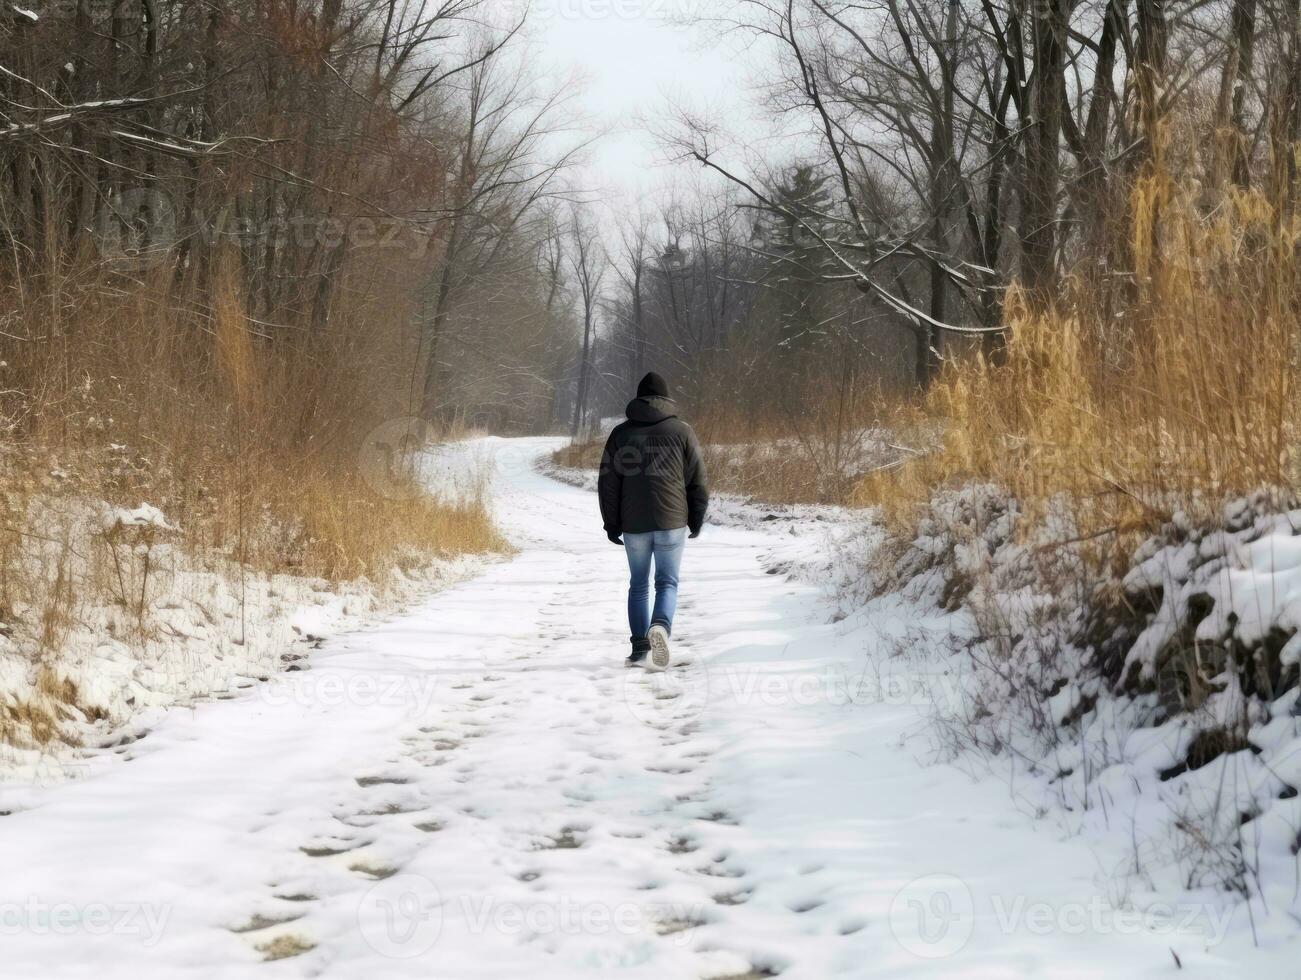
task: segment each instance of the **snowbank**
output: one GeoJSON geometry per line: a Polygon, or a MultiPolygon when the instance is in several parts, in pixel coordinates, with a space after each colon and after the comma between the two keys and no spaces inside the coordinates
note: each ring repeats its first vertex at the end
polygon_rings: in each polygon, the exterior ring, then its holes
{"type": "Polygon", "coordinates": [[[1232,912],[1234,924],[1263,945],[1294,938],[1301,905],[1295,885],[1301,844],[1301,710],[1297,688],[1301,614],[1301,510],[1278,512],[1270,495],[1230,503],[1217,527],[1199,527],[1181,514],[1137,550],[1127,573],[1112,581],[1087,572],[1068,507],[1057,505],[1044,521],[1031,523],[997,487],[972,486],[938,495],[912,541],[879,556],[888,570],[856,618],[930,624],[868,641],[867,657],[908,671],[928,687],[929,738],[939,756],[969,764],[975,759],[1008,784],[1021,806],[1089,839],[1122,901],[1138,908],[1179,898],[1232,912]]]}
{"type": "MultiPolygon", "coordinates": [[[[28,507],[19,572],[32,582],[61,583],[57,589],[7,589],[8,608],[0,607],[0,781],[14,785],[78,775],[107,750],[126,757],[163,710],[227,697],[282,672],[306,669],[304,653],[330,634],[358,627],[483,568],[485,558],[424,559],[393,570],[382,585],[365,579],[340,584],[303,576],[259,573],[217,554],[192,554],[178,543],[177,528],[162,510],[146,501],[133,508],[115,508],[96,501],[58,500],[36,497],[28,507]]],[[[437,488],[448,497],[466,492],[473,459],[453,465],[454,453],[431,456],[424,464],[435,475],[455,472],[437,488]]]]}

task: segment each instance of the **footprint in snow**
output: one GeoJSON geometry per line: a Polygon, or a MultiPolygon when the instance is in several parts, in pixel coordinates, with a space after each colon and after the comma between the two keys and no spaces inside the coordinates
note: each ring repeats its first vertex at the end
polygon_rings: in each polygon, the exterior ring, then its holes
{"type": "Polygon", "coordinates": [[[751,891],[738,891],[722,893],[712,896],[712,900],[717,904],[723,906],[737,906],[745,904],[749,901],[753,894],[751,891]]]}
{"type": "Polygon", "coordinates": [[[702,916],[692,915],[681,917],[666,917],[655,922],[655,931],[660,936],[669,936],[706,925],[708,921],[702,916]]]}
{"type": "Polygon", "coordinates": [[[349,870],[376,881],[389,878],[398,873],[399,868],[391,866],[374,864],[363,861],[350,865],[349,870]]]}
{"type": "Polygon", "coordinates": [[[557,835],[549,839],[549,843],[539,846],[537,850],[560,850],[577,849],[582,847],[582,841],[575,836],[575,832],[582,832],[583,828],[572,828],[566,827],[557,835]]]}
{"type": "Polygon", "coordinates": [[[716,810],[695,818],[702,821],[732,826],[736,826],[740,824],[733,816],[725,811],[720,810],[716,810]]]}
{"type": "Polygon", "coordinates": [[[807,900],[788,905],[791,912],[798,914],[804,914],[815,910],[822,907],[825,903],[820,898],[812,898],[807,900]]]}
{"type": "Polygon", "coordinates": [[[99,748],[116,748],[121,749],[147,738],[150,733],[146,728],[140,730],[124,732],[115,737],[101,743],[99,748]]]}
{"type": "Polygon", "coordinates": [[[358,786],[365,788],[380,785],[405,785],[411,781],[406,777],[386,776],[365,776],[354,779],[358,786]]]}
{"type": "Polygon", "coordinates": [[[340,841],[336,843],[324,843],[317,845],[308,845],[300,846],[299,850],[308,857],[317,858],[331,857],[346,853],[366,845],[370,841],[340,841]]]}
{"type": "Polygon", "coordinates": [[[406,804],[391,802],[379,807],[361,811],[355,816],[366,817],[386,816],[418,812],[425,808],[421,805],[413,803],[406,804]]]}
{"type": "Polygon", "coordinates": [[[685,766],[668,764],[646,765],[645,771],[654,773],[672,775],[685,775],[694,772],[694,768],[685,766]]]}
{"type": "Polygon", "coordinates": [[[280,915],[266,915],[259,913],[254,914],[247,920],[237,925],[228,927],[228,931],[238,934],[245,934],[264,930],[272,927],[286,924],[302,918],[305,913],[297,912],[280,915]]]}
{"type": "Polygon", "coordinates": [[[294,935],[282,935],[257,946],[258,951],[263,953],[265,961],[273,961],[291,958],[308,952],[315,948],[315,944],[303,937],[294,935]]]}
{"type": "Polygon", "coordinates": [[[725,878],[742,878],[747,873],[743,870],[728,867],[720,863],[716,863],[701,867],[696,869],[698,873],[712,877],[725,878]]]}

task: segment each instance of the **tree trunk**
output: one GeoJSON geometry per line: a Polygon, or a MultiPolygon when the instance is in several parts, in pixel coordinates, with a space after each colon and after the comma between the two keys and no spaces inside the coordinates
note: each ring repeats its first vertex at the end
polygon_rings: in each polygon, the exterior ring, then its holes
{"type": "Polygon", "coordinates": [[[1164,12],[1164,0],[1137,0],[1137,41],[1135,55],[1135,72],[1139,97],[1139,114],[1141,127],[1147,138],[1148,154],[1154,150],[1157,135],[1156,128],[1162,111],[1159,87],[1165,77],[1168,36],[1168,27],[1164,12]]]}
{"type": "Polygon", "coordinates": [[[1128,30],[1127,0],[1109,0],[1099,40],[1093,88],[1083,136],[1084,157],[1082,161],[1081,188],[1079,196],[1081,215],[1086,224],[1085,235],[1086,251],[1091,256],[1109,256],[1108,240],[1109,216],[1109,176],[1106,163],[1107,139],[1115,97],[1114,78],[1117,42],[1128,30]]]}
{"type": "Polygon", "coordinates": [[[1234,0],[1231,18],[1230,54],[1225,66],[1225,84],[1229,91],[1228,124],[1228,177],[1236,186],[1247,188],[1250,182],[1249,140],[1246,124],[1246,97],[1253,71],[1256,12],[1256,0],[1234,0]]]}
{"type": "Polygon", "coordinates": [[[1025,156],[1025,181],[1021,233],[1022,245],[1021,272],[1023,283],[1036,302],[1047,302],[1055,283],[1054,271],[1056,247],[1057,199],[1060,183],[1059,145],[1065,96],[1064,88],[1065,46],[1067,15],[1064,0],[1045,0],[1032,6],[1032,48],[1034,79],[1031,103],[1033,120],[1029,128],[1025,156]]]}
{"type": "Polygon", "coordinates": [[[571,438],[577,440],[580,434],[586,410],[590,355],[591,351],[591,332],[590,317],[585,316],[584,334],[579,373],[571,426],[571,438]]]}

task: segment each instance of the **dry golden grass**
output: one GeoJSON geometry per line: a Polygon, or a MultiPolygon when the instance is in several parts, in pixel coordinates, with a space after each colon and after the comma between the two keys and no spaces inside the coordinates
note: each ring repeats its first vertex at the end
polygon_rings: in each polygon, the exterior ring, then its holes
{"type": "Polygon", "coordinates": [[[381,576],[396,567],[409,571],[433,556],[449,556],[502,550],[505,546],[492,524],[481,497],[461,503],[443,502],[413,488],[409,493],[395,497],[379,495],[353,473],[343,472],[277,488],[279,508],[298,516],[302,527],[294,542],[302,554],[288,561],[308,573],[334,579],[381,576]]]}
{"type": "MultiPolygon", "coordinates": [[[[772,419],[745,417],[709,417],[693,422],[702,445],[702,453],[711,489],[768,504],[847,504],[856,485],[855,476],[864,469],[885,464],[895,451],[884,445],[861,444],[865,432],[872,429],[880,415],[883,397],[873,388],[870,397],[860,397],[851,416],[821,417],[818,407],[827,398],[815,392],[799,415],[783,413],[772,419]]],[[[564,467],[592,470],[598,469],[604,442],[604,436],[567,445],[552,454],[554,464],[564,467]]]]}
{"type": "Polygon", "coordinates": [[[1134,278],[1117,283],[1111,296],[1072,281],[1052,311],[1037,311],[1014,289],[1006,300],[1008,339],[1003,363],[993,364],[977,356],[950,364],[924,399],[896,407],[896,426],[934,425],[941,433],[939,449],[860,481],[853,498],[859,503],[880,505],[895,525],[907,526],[940,486],[983,480],[1005,487],[1032,512],[1056,496],[1070,505],[1080,536],[1125,545],[1180,509],[1194,518],[1213,519],[1227,497],[1265,486],[1295,488],[1296,376],[1298,292],[1295,227],[1256,193],[1230,193],[1208,213],[1191,190],[1151,170],[1137,181],[1132,192],[1134,278]]]}
{"type": "Polygon", "coordinates": [[[595,470],[599,467],[605,440],[604,435],[593,439],[573,442],[555,451],[552,455],[552,460],[556,465],[567,468],[595,470]]]}
{"type": "MultiPolygon", "coordinates": [[[[1006,346],[994,364],[977,353],[950,359],[929,392],[890,398],[869,390],[838,397],[829,384],[794,408],[777,403],[766,416],[697,420],[713,487],[767,502],[842,502],[880,507],[889,525],[905,535],[938,489],[974,481],[996,484],[1015,497],[1032,520],[1056,499],[1073,515],[1078,533],[1101,559],[1121,559],[1137,539],[1181,511],[1194,520],[1214,522],[1227,498],[1266,487],[1293,493],[1301,477],[1293,448],[1298,430],[1298,314],[1301,310],[1296,220],[1261,193],[1228,189],[1212,201],[1201,185],[1179,182],[1158,164],[1150,164],[1132,183],[1129,206],[1131,236],[1122,252],[1129,271],[1106,277],[1069,277],[1051,307],[1032,304],[1014,286],[1005,299],[1006,346]],[[845,435],[877,422],[901,451],[895,458],[845,460],[845,435]]],[[[596,441],[566,447],[554,455],[560,465],[595,468],[602,444],[596,441]]]]}
{"type": "Polygon", "coordinates": [[[777,444],[758,441],[732,445],[712,443],[701,449],[712,488],[751,500],[774,504],[801,504],[842,503],[849,485],[838,467],[827,465],[819,450],[787,440],[777,444]]]}
{"type": "Polygon", "coordinates": [[[113,606],[131,613],[134,633],[116,638],[132,644],[151,637],[144,596],[161,599],[171,580],[149,579],[148,550],[129,536],[115,542],[94,513],[104,505],[133,508],[145,501],[159,508],[178,530],[165,536],[195,566],[226,572],[285,573],[341,581],[363,578],[384,589],[395,571],[411,572],[433,559],[502,549],[480,494],[446,501],[430,497],[402,467],[375,477],[376,427],[408,414],[400,382],[410,370],[410,342],[382,325],[409,322],[402,310],[342,309],[352,321],[314,337],[291,335],[273,338],[243,314],[243,299],[228,276],[205,313],[195,297],[175,296],[170,281],[81,280],[72,275],[54,291],[61,301],[8,294],[7,338],[0,345],[0,454],[0,634],[32,660],[36,685],[0,713],[0,742],[41,745],[59,737],[68,705],[94,713],[59,673],[59,655],[88,608],[113,606]]]}
{"type": "MultiPolygon", "coordinates": [[[[819,470],[798,446],[775,451],[772,444],[758,440],[745,443],[708,443],[701,447],[711,490],[735,494],[753,500],[776,504],[840,502],[834,490],[830,490],[819,478],[819,470]]],[[[557,466],[594,471],[599,468],[605,438],[570,443],[552,453],[552,460],[557,466]]]]}
{"type": "MultiPolygon", "coordinates": [[[[8,455],[14,464],[2,490],[11,522],[21,524],[25,495],[51,492],[132,507],[145,500],[161,508],[195,552],[214,552],[267,571],[292,571],[335,579],[383,576],[396,560],[488,550],[500,546],[481,503],[435,501],[399,478],[367,482],[365,464],[377,427],[410,411],[393,382],[409,373],[409,340],[352,322],[318,337],[267,338],[263,328],[247,319],[232,275],[217,290],[210,317],[197,317],[161,283],[146,282],[130,289],[88,288],[71,309],[35,304],[19,309],[27,336],[45,340],[24,346],[23,373],[10,383],[22,398],[1,406],[14,421],[8,455]],[[51,465],[66,475],[52,488],[45,474],[51,465]]],[[[376,310],[357,310],[339,315],[378,319],[376,310]]]]}

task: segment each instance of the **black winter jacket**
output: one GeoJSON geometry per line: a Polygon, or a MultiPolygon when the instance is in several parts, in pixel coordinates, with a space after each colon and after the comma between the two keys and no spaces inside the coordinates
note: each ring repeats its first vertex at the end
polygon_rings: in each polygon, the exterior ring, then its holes
{"type": "Polygon", "coordinates": [[[689,424],[677,418],[674,400],[657,396],[635,398],[626,408],[627,420],[614,428],[607,441],[601,462],[598,490],[601,512],[607,534],[639,533],[688,527],[694,535],[704,523],[708,502],[706,478],[697,437],[689,424]]]}

